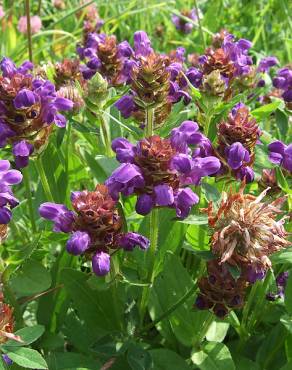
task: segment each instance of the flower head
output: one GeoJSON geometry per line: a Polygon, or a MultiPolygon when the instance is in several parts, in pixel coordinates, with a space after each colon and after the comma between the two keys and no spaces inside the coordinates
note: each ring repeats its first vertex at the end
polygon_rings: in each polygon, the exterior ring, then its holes
{"type": "Polygon", "coordinates": [[[292,106],[292,70],[290,67],[286,67],[279,70],[276,77],[273,80],[273,84],[275,88],[280,90],[282,94],[282,97],[286,104],[289,110],[292,106]]]}
{"type": "Polygon", "coordinates": [[[191,32],[194,26],[192,22],[188,22],[188,21],[184,19],[186,18],[188,18],[193,21],[197,21],[198,20],[198,16],[195,9],[190,9],[192,10],[183,10],[181,13],[181,15],[185,17],[183,18],[177,15],[173,15],[172,17],[172,21],[175,26],[177,30],[183,33],[187,34],[191,32]]]}
{"type": "MultiPolygon", "coordinates": [[[[39,16],[33,16],[30,18],[31,28],[31,33],[34,34],[38,33],[41,30],[42,26],[42,22],[39,16]]],[[[27,17],[25,16],[21,16],[18,22],[18,30],[23,34],[27,34],[27,17]]]]}
{"type": "Polygon", "coordinates": [[[103,185],[97,185],[96,189],[92,192],[85,190],[72,193],[71,200],[74,211],[69,210],[67,207],[61,204],[47,203],[42,204],[39,209],[40,215],[44,218],[54,222],[54,231],[69,233],[70,235],[66,248],[69,253],[75,255],[85,255],[91,258],[93,271],[99,276],[107,274],[110,269],[110,251],[120,248],[128,251],[133,250],[135,246],[139,246],[143,250],[148,248],[150,242],[144,237],[135,233],[122,233],[122,227],[123,223],[117,209],[116,202],[110,195],[107,187],[103,185]]]}
{"type": "Polygon", "coordinates": [[[16,67],[14,63],[8,58],[3,58],[0,64],[2,75],[0,78],[0,93],[1,97],[0,108],[0,144],[2,148],[11,143],[13,147],[13,152],[18,166],[21,167],[28,165],[28,157],[35,151],[39,151],[46,144],[48,136],[52,130],[54,122],[56,126],[63,127],[66,125],[66,118],[59,112],[71,110],[73,106],[71,100],[62,97],[58,97],[54,86],[50,81],[35,77],[29,72],[33,69],[33,65],[29,62],[24,62],[20,67],[16,67]]]}
{"type": "Polygon", "coordinates": [[[168,207],[175,208],[177,216],[183,218],[189,214],[192,206],[198,202],[198,196],[187,186],[192,185],[198,185],[202,177],[216,173],[220,167],[220,162],[216,157],[210,156],[203,158],[198,156],[194,158],[191,155],[191,151],[189,146],[198,144],[202,141],[207,139],[198,131],[198,126],[195,122],[189,121],[184,121],[181,126],[172,130],[170,139],[163,139],[158,136],[154,136],[140,140],[135,146],[124,138],[114,139],[112,147],[117,155],[117,159],[122,163],[120,167],[116,169],[106,182],[112,196],[117,200],[120,193],[126,195],[137,194],[136,212],[144,215],[150,212],[153,207],[168,207]]]}

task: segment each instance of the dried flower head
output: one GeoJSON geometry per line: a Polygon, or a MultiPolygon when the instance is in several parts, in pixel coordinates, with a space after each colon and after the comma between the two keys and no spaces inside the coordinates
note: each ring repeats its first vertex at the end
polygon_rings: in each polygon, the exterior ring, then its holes
{"type": "Polygon", "coordinates": [[[243,186],[238,193],[224,193],[219,208],[215,211],[211,202],[208,208],[209,226],[213,229],[213,233],[211,241],[211,249],[214,255],[219,259],[219,263],[227,262],[231,265],[236,266],[241,269],[250,267],[257,271],[265,271],[271,267],[270,255],[286,247],[290,244],[286,238],[287,234],[283,226],[286,218],[286,215],[277,221],[277,217],[282,214],[281,207],[286,200],[285,196],[270,203],[264,203],[262,200],[269,189],[264,190],[258,197],[248,194],[243,194],[243,186]]]}

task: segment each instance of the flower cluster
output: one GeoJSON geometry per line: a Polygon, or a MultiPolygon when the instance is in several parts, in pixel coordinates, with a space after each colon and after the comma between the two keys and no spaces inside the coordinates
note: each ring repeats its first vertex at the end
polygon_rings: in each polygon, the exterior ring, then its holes
{"type": "Polygon", "coordinates": [[[192,10],[183,10],[182,9],[181,14],[184,18],[181,17],[177,15],[173,15],[172,17],[172,21],[175,26],[177,30],[185,34],[187,34],[191,32],[194,26],[194,24],[186,20],[185,18],[188,18],[193,21],[197,21],[198,19],[198,17],[195,9],[190,9],[192,10]]]}
{"type": "Polygon", "coordinates": [[[275,141],[268,145],[269,155],[269,160],[273,163],[281,166],[282,168],[290,173],[292,173],[292,143],[286,146],[283,142],[279,141],[275,141]]]}
{"type": "MultiPolygon", "coordinates": [[[[96,4],[92,3],[76,13],[77,18],[82,18],[83,16],[84,21],[83,26],[83,30],[84,44],[87,40],[88,36],[90,33],[99,32],[104,23],[104,22],[100,17],[97,9],[96,4]]],[[[81,1],[84,5],[87,1],[81,1]]]]}
{"type": "Polygon", "coordinates": [[[146,33],[142,31],[137,31],[134,35],[134,48],[132,52],[131,57],[125,64],[124,72],[127,74],[130,87],[129,93],[118,100],[115,105],[120,111],[124,118],[128,118],[132,115],[142,126],[145,120],[145,113],[146,109],[154,109],[154,122],[156,128],[163,123],[171,111],[172,104],[177,102],[182,98],[186,104],[191,101],[190,97],[187,91],[187,82],[182,74],[185,49],[179,48],[167,55],[163,55],[155,52],[151,47],[151,43],[146,33]]]}
{"type": "Polygon", "coordinates": [[[0,160],[0,241],[6,238],[7,232],[7,225],[10,221],[12,216],[11,209],[18,205],[18,200],[14,196],[11,189],[11,185],[18,184],[22,181],[22,175],[19,171],[10,169],[10,164],[8,160],[0,160]]]}
{"type": "Polygon", "coordinates": [[[286,238],[287,234],[283,226],[287,217],[283,216],[280,220],[275,219],[282,213],[281,208],[286,198],[280,198],[270,203],[261,202],[268,190],[263,191],[258,197],[248,194],[243,194],[243,186],[238,193],[223,194],[221,203],[217,211],[213,210],[212,201],[208,207],[209,225],[213,232],[210,242],[214,260],[208,263],[208,278],[202,278],[199,284],[200,288],[200,293],[197,300],[197,307],[201,309],[213,309],[214,313],[221,317],[225,316],[231,308],[243,304],[244,289],[256,281],[264,278],[267,271],[271,266],[270,255],[290,245],[286,238]]]}
{"type": "Polygon", "coordinates": [[[220,169],[220,162],[215,156],[206,156],[203,158],[197,155],[194,159],[191,154],[190,145],[197,145],[207,139],[198,131],[198,126],[195,122],[189,121],[184,121],[179,128],[172,129],[170,139],[163,139],[158,136],[153,136],[141,140],[135,145],[131,144],[128,140],[121,138],[115,139],[112,144],[112,148],[116,153],[117,158],[121,165],[112,174],[106,182],[109,189],[110,193],[114,199],[118,199],[120,192],[124,195],[136,194],[138,197],[136,205],[136,209],[137,213],[144,215],[148,214],[154,206],[165,206],[175,208],[177,217],[184,218],[189,214],[192,206],[198,202],[199,198],[188,185],[198,185],[202,177],[214,174],[220,169]]]}
{"type": "Polygon", "coordinates": [[[66,118],[59,112],[72,109],[73,104],[70,100],[57,96],[54,85],[50,81],[40,78],[34,77],[30,72],[33,68],[32,62],[24,62],[18,69],[9,58],[3,58],[0,64],[2,74],[0,78],[0,147],[4,147],[8,144],[12,144],[12,151],[18,167],[25,167],[28,163],[28,159],[34,150],[40,150],[46,143],[49,135],[53,127],[53,123],[59,127],[65,127],[66,123],[66,118]]]}
{"type": "Polygon", "coordinates": [[[86,190],[72,193],[71,200],[74,211],[69,210],[64,204],[45,203],[40,206],[39,212],[42,217],[54,222],[54,231],[68,233],[71,235],[67,243],[67,251],[74,255],[79,255],[84,254],[91,258],[93,271],[96,275],[101,276],[106,275],[110,269],[110,251],[121,248],[127,251],[132,251],[136,245],[143,250],[147,249],[149,245],[149,240],[141,235],[133,232],[124,233],[122,230],[123,224],[122,218],[118,213],[116,201],[110,195],[108,189],[105,185],[97,185],[95,190],[91,192],[86,190]]]}
{"type": "Polygon", "coordinates": [[[288,67],[279,70],[276,77],[273,80],[273,84],[275,88],[279,89],[282,93],[282,97],[286,103],[288,108],[292,110],[292,69],[288,67]]]}
{"type": "Polygon", "coordinates": [[[118,44],[116,37],[112,35],[110,36],[104,34],[90,33],[87,38],[85,45],[77,47],[77,51],[81,59],[85,61],[87,64],[82,66],[82,71],[84,79],[91,79],[97,71],[105,78],[106,78],[110,85],[117,86],[126,82],[128,78],[128,74],[125,65],[126,62],[132,54],[132,49],[127,41],[118,44]]]}

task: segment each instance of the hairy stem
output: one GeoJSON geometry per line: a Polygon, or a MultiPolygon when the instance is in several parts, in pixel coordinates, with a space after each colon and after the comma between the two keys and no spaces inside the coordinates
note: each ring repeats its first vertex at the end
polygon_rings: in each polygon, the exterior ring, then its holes
{"type": "Polygon", "coordinates": [[[36,226],[34,214],[32,199],[31,191],[30,176],[28,167],[27,167],[22,170],[23,174],[25,189],[27,200],[28,209],[33,233],[34,233],[37,231],[36,226]]]}
{"type": "Polygon", "coordinates": [[[31,62],[33,61],[32,46],[31,26],[30,13],[30,0],[25,0],[26,17],[27,21],[27,31],[28,45],[28,49],[29,59],[31,62]]]}
{"type": "Polygon", "coordinates": [[[143,288],[140,307],[140,321],[142,325],[144,318],[149,299],[150,293],[155,276],[154,272],[155,260],[156,251],[158,238],[158,208],[153,209],[150,215],[150,247],[148,253],[148,262],[149,260],[148,268],[147,283],[150,284],[143,288]]]}
{"type": "Polygon", "coordinates": [[[42,161],[42,160],[40,157],[36,159],[35,164],[39,175],[47,200],[51,202],[54,202],[54,199],[51,192],[50,188],[45,172],[42,161]]]}

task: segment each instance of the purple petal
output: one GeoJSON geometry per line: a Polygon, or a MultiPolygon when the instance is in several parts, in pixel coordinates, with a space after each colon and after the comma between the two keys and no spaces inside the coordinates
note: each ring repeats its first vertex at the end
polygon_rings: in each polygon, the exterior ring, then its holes
{"type": "Polygon", "coordinates": [[[0,210],[0,224],[8,224],[10,222],[12,215],[10,210],[5,207],[1,207],[0,210]]]}
{"type": "Polygon", "coordinates": [[[154,204],[152,196],[151,196],[147,194],[143,194],[138,197],[136,205],[136,211],[138,214],[145,215],[149,213],[150,213],[151,209],[153,208],[154,204]]]}
{"type": "Polygon", "coordinates": [[[72,234],[71,238],[67,241],[67,245],[66,246],[68,253],[75,255],[79,255],[83,253],[89,248],[90,244],[90,237],[87,232],[77,231],[72,234]]]}
{"type": "Polygon", "coordinates": [[[166,185],[158,185],[154,187],[155,199],[155,203],[159,206],[171,206],[174,202],[174,197],[173,190],[170,186],[166,185]]]}
{"type": "Polygon", "coordinates": [[[197,204],[199,201],[199,197],[189,188],[184,188],[186,189],[179,190],[177,194],[175,196],[175,203],[176,213],[177,217],[182,218],[184,218],[188,216],[193,205],[197,204]]]}
{"type": "Polygon", "coordinates": [[[119,240],[118,239],[119,246],[128,251],[132,251],[136,246],[139,246],[141,250],[146,250],[149,246],[150,245],[150,241],[145,237],[137,233],[132,232],[128,232],[128,233],[120,235],[119,240]]]}
{"type": "Polygon", "coordinates": [[[35,93],[27,89],[24,89],[20,90],[14,99],[13,103],[15,108],[18,109],[30,107],[36,103],[37,99],[37,97],[35,93]]]}
{"type": "Polygon", "coordinates": [[[112,148],[116,155],[117,160],[122,163],[132,163],[134,160],[134,158],[136,150],[135,146],[132,144],[127,140],[123,138],[117,138],[112,141],[112,148]]]}
{"type": "Polygon", "coordinates": [[[92,268],[94,272],[97,276],[103,276],[107,274],[110,270],[110,256],[109,254],[102,251],[98,252],[92,257],[92,268]]]}

